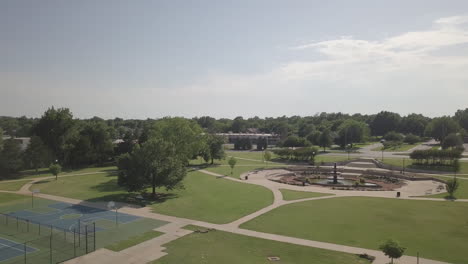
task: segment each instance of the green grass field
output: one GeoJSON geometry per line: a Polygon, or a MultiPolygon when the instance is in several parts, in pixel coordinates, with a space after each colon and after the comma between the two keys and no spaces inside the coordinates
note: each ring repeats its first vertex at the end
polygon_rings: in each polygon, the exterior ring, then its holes
{"type": "MultiPolygon", "coordinates": [[[[40,177],[47,177],[54,176],[50,173],[48,168],[42,168],[37,171],[33,170],[26,170],[22,171],[17,175],[13,177],[5,177],[6,180],[17,179],[32,179],[40,177]]],[[[106,167],[94,167],[78,169],[65,169],[58,175],[60,176],[64,175],[79,174],[83,173],[100,172],[105,172],[114,171],[118,169],[114,166],[110,166],[106,167]]],[[[0,174],[0,179],[2,178],[0,174]]]]}
{"type": "Polygon", "coordinates": [[[163,234],[163,233],[156,231],[151,230],[146,232],[145,232],[135,236],[133,236],[125,240],[120,241],[106,246],[106,248],[115,251],[121,251],[128,248],[136,245],[146,241],[150,240],[163,234]]]}
{"type": "MultiPolygon", "coordinates": [[[[452,172],[453,170],[449,167],[437,167],[431,166],[413,165],[413,163],[412,159],[408,158],[384,158],[384,163],[390,165],[401,167],[403,167],[403,162],[407,168],[421,169],[425,169],[435,171],[452,172]]],[[[458,173],[461,174],[468,174],[468,162],[464,161],[460,161],[460,169],[458,173]]]]}
{"type": "Polygon", "coordinates": [[[21,187],[27,183],[31,181],[29,180],[18,180],[20,181],[2,182],[0,180],[0,190],[9,191],[16,191],[20,190],[21,187]]]}
{"type": "MultiPolygon", "coordinates": [[[[353,264],[364,264],[369,262],[356,256],[356,255],[296,245],[256,238],[220,231],[210,231],[207,233],[193,233],[183,237],[164,245],[166,247],[169,254],[156,261],[152,262],[154,264],[172,264],[176,263],[193,264],[213,264],[268,263],[279,263],[286,264],[309,263],[332,264],[340,263],[353,264]],[[280,257],[280,261],[274,262],[269,261],[267,258],[273,256],[280,257]]],[[[187,227],[194,230],[197,227],[187,227]]]]}
{"type": "MultiPolygon", "coordinates": [[[[249,165],[241,166],[243,165],[237,166],[237,165],[234,167],[232,177],[235,178],[240,178],[240,175],[247,172],[255,170],[258,170],[272,168],[281,168],[286,166],[284,165],[272,164],[268,164],[268,166],[261,164],[259,165],[249,165]]],[[[205,170],[216,173],[226,176],[231,176],[231,168],[228,166],[213,166],[215,167],[210,167],[205,169],[205,170]]]]}
{"type": "Polygon", "coordinates": [[[221,224],[228,223],[258,210],[269,205],[273,202],[273,196],[272,192],[265,188],[257,185],[245,184],[228,180],[197,172],[193,172],[188,175],[184,182],[186,188],[182,190],[171,191],[167,200],[150,205],[154,212],[164,214],[221,224]]]}
{"type": "MultiPolygon", "coordinates": [[[[214,177],[197,172],[190,172],[184,181],[185,189],[168,191],[160,188],[156,191],[164,196],[158,201],[148,205],[156,212],[164,214],[206,221],[216,223],[226,223],[237,219],[271,204],[273,200],[273,195],[269,190],[260,186],[248,185],[214,177]]],[[[129,193],[117,185],[117,176],[113,173],[95,174],[60,178],[57,181],[53,179],[35,184],[30,188],[40,189],[42,193],[91,201],[117,201],[128,202],[130,197],[134,195],[129,193]]]]}
{"type": "Polygon", "coordinates": [[[294,200],[302,199],[307,198],[312,198],[316,197],[329,196],[334,194],[319,193],[313,192],[311,192],[297,191],[285,189],[280,189],[281,192],[283,196],[283,199],[287,201],[294,200]]]}
{"type": "MultiPolygon", "coordinates": [[[[421,143],[411,144],[404,143],[404,144],[398,146],[385,149],[384,152],[398,152],[407,151],[419,145],[421,143]]],[[[380,147],[372,149],[372,151],[382,151],[382,148],[384,147],[380,147]]]]}
{"type": "Polygon", "coordinates": [[[432,201],[416,201],[376,198],[352,197],[354,198],[337,198],[303,202],[283,206],[258,217],[240,226],[253,230],[353,246],[375,249],[385,240],[389,238],[394,238],[400,241],[403,246],[407,247],[406,254],[415,256],[418,251],[421,257],[456,263],[464,263],[468,258],[468,252],[466,248],[468,233],[467,223],[468,219],[468,203],[457,203],[445,201],[440,202],[432,201]]]}

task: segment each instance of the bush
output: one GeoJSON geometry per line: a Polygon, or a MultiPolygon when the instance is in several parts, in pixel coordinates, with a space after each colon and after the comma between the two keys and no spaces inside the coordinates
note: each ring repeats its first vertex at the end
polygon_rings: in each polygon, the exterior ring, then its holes
{"type": "Polygon", "coordinates": [[[389,131],[391,132],[386,133],[384,137],[385,140],[388,141],[403,141],[403,136],[401,134],[394,131],[389,131]]]}
{"type": "Polygon", "coordinates": [[[273,150],[273,152],[281,158],[284,159],[291,160],[306,161],[313,162],[313,159],[318,152],[318,148],[314,147],[303,147],[305,148],[292,149],[286,148],[282,148],[273,150]]]}
{"type": "Polygon", "coordinates": [[[459,149],[455,149],[439,150],[430,149],[428,150],[416,150],[411,153],[410,158],[414,160],[413,164],[435,165],[439,165],[452,166],[457,166],[458,162],[462,155],[463,150],[459,149]]]}
{"type": "Polygon", "coordinates": [[[299,137],[295,136],[289,136],[283,141],[281,145],[284,147],[305,147],[310,146],[310,142],[304,138],[299,137]]]}
{"type": "Polygon", "coordinates": [[[415,144],[421,141],[421,138],[418,136],[413,134],[409,134],[404,138],[404,142],[410,144],[415,144]]]}

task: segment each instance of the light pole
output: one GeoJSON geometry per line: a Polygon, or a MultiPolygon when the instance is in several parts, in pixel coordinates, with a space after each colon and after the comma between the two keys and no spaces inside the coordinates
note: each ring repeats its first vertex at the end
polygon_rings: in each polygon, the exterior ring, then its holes
{"type": "Polygon", "coordinates": [[[405,172],[405,159],[407,158],[403,158],[403,175],[405,172]]]}
{"type": "Polygon", "coordinates": [[[347,144],[346,146],[347,152],[348,160],[350,160],[350,144],[347,144]]]}

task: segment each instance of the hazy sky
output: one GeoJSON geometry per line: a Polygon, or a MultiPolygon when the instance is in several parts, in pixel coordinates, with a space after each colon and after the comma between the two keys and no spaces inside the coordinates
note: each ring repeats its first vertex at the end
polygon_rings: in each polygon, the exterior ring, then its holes
{"type": "Polygon", "coordinates": [[[383,109],[404,114],[415,112],[433,116],[453,114],[455,110],[468,107],[468,1],[393,0],[389,1],[291,1],[239,1],[156,1],[99,1],[0,0],[0,115],[21,116],[39,116],[50,106],[69,107],[77,118],[93,117],[154,118],[171,115],[189,117],[207,115],[218,117],[253,116],[312,115],[318,112],[375,113],[383,109]]]}

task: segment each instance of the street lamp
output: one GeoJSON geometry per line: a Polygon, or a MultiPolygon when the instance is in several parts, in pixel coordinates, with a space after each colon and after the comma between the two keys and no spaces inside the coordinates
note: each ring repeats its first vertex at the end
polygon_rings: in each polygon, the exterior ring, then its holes
{"type": "Polygon", "coordinates": [[[348,157],[348,161],[350,158],[350,146],[352,145],[348,144],[346,146],[348,156],[347,154],[348,157]]]}

